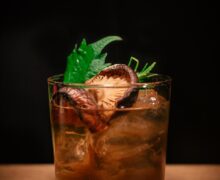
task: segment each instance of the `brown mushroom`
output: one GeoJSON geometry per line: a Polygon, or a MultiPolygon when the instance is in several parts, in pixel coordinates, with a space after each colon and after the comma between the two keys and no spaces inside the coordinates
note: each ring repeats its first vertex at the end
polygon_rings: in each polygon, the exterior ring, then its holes
{"type": "Polygon", "coordinates": [[[102,111],[101,115],[107,122],[114,113],[116,108],[123,108],[132,106],[132,104],[136,101],[138,93],[138,89],[133,85],[130,85],[138,82],[138,78],[136,74],[131,68],[124,64],[116,64],[111,66],[110,66],[101,71],[100,73],[87,81],[86,80],[86,84],[91,85],[100,85],[103,87],[91,88],[89,91],[93,93],[94,95],[99,108],[104,110],[106,111],[102,111]]]}
{"type": "Polygon", "coordinates": [[[99,114],[97,110],[97,106],[93,96],[88,92],[81,88],[62,87],[64,88],[59,89],[57,93],[53,96],[53,104],[58,104],[61,109],[63,105],[64,106],[74,110],[77,115],[72,117],[70,116],[74,114],[69,114],[71,115],[66,118],[73,119],[71,123],[77,123],[74,119],[75,116],[76,120],[78,118],[93,132],[100,131],[106,128],[108,126],[107,125],[103,123],[99,114]]]}

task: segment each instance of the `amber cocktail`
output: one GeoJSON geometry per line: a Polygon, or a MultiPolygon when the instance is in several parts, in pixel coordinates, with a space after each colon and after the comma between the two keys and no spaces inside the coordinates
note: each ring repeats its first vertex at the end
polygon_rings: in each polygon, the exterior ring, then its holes
{"type": "Polygon", "coordinates": [[[55,170],[57,178],[61,180],[66,179],[123,180],[123,179],[132,180],[147,180],[163,180],[166,161],[166,144],[168,124],[170,96],[170,78],[166,76],[158,75],[152,78],[150,82],[146,83],[139,83],[114,86],[102,85],[68,84],[64,84],[62,74],[48,78],[50,112],[53,140],[55,170]],[[130,93],[128,97],[118,100],[117,108],[110,108],[104,104],[100,105],[95,103],[97,98],[101,98],[104,94],[109,93],[108,96],[111,100],[111,92],[118,92],[125,91],[130,93]]]}

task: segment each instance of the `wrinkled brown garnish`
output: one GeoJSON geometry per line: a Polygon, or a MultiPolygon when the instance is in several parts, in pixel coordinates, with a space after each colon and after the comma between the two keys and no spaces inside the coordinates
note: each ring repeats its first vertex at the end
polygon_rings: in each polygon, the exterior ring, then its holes
{"type": "Polygon", "coordinates": [[[97,75],[90,79],[91,80],[86,81],[86,84],[91,85],[100,85],[105,87],[97,88],[91,88],[89,91],[94,94],[97,103],[99,108],[107,110],[108,111],[101,111],[102,118],[107,122],[111,117],[114,114],[115,110],[113,109],[119,108],[130,107],[136,100],[138,93],[137,89],[131,86],[128,85],[132,84],[137,83],[138,79],[136,74],[131,68],[126,65],[122,64],[116,64],[106,68],[97,75]]]}
{"type": "MultiPolygon", "coordinates": [[[[63,101],[67,101],[70,107],[71,108],[75,108],[73,109],[77,112],[77,116],[81,118],[79,119],[89,128],[91,132],[95,132],[100,131],[106,128],[107,126],[102,120],[97,110],[98,109],[95,101],[93,96],[88,92],[83,89],[79,88],[63,87],[54,95],[53,99],[61,99],[55,97],[63,97],[62,100],[63,101]]],[[[60,102],[56,102],[56,103],[60,103],[61,101],[60,102]]]]}

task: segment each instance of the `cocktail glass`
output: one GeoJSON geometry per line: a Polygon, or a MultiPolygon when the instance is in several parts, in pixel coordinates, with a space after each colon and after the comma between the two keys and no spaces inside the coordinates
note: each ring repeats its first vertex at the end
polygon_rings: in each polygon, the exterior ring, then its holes
{"type": "MultiPolygon", "coordinates": [[[[137,180],[145,179],[156,180],[163,180],[164,178],[166,159],[166,150],[169,112],[171,81],[170,77],[163,75],[159,75],[152,77],[150,82],[144,83],[139,83],[123,86],[119,86],[74,84],[63,84],[63,75],[56,75],[48,78],[50,115],[52,131],[55,169],[56,177],[61,180],[68,179],[120,180],[122,179],[137,180]],[[93,96],[104,93],[127,88],[130,88],[134,94],[125,100],[128,106],[118,106],[114,108],[105,109],[104,107],[89,108],[89,106],[76,106],[69,96],[61,93],[65,90],[72,89],[81,91],[82,90],[93,96]]],[[[85,97],[78,94],[81,99],[85,97]]],[[[86,102],[86,99],[81,100],[86,102]]]]}

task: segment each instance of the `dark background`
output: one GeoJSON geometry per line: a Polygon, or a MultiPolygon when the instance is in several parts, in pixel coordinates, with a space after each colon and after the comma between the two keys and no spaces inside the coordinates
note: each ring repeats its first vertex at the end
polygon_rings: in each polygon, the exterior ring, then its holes
{"type": "Polygon", "coordinates": [[[168,163],[220,163],[220,137],[219,132],[220,128],[219,107],[219,81],[217,72],[219,57],[217,50],[217,5],[213,4],[189,3],[167,3],[159,4],[150,2],[146,3],[139,1],[106,1],[100,2],[96,1],[80,3],[76,1],[45,2],[35,1],[8,1],[0,4],[0,51],[1,83],[0,150],[0,163],[31,163],[52,162],[52,148],[50,131],[47,89],[47,77],[54,74],[62,73],[65,68],[66,58],[73,48],[75,43],[79,43],[84,36],[90,43],[104,36],[113,34],[122,36],[125,41],[113,44],[105,51],[109,51],[108,62],[122,62],[126,63],[131,55],[135,56],[143,62],[157,60],[157,66],[154,71],[169,75],[173,78],[171,112],[169,131],[168,154],[168,163]]]}

